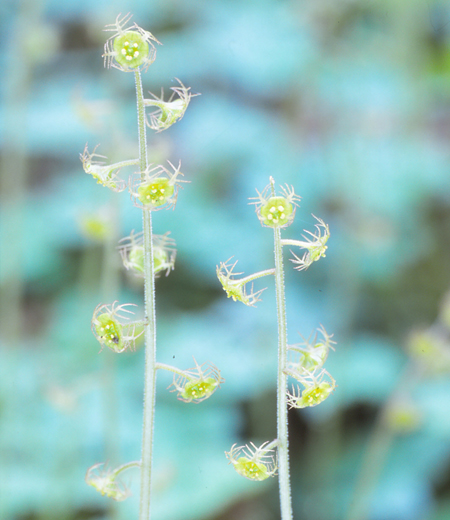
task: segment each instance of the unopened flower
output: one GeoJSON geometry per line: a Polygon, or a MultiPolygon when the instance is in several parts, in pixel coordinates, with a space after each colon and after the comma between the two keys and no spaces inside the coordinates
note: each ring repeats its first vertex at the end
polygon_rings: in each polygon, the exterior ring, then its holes
{"type": "Polygon", "coordinates": [[[317,405],[324,401],[334,390],[336,386],[336,382],[326,370],[323,369],[315,372],[305,370],[297,372],[286,369],[286,373],[299,381],[304,388],[297,385],[297,389],[293,388],[291,393],[287,392],[288,404],[291,408],[299,408],[312,407],[317,405]]]}
{"type": "Polygon", "coordinates": [[[210,397],[220,386],[224,380],[216,366],[210,363],[205,363],[199,366],[194,358],[195,367],[186,370],[179,374],[175,373],[173,381],[169,388],[173,386],[173,391],[177,392],[178,399],[185,402],[193,402],[198,403],[210,397]]]}
{"type": "Polygon", "coordinates": [[[416,330],[411,333],[407,342],[407,349],[414,361],[423,367],[429,372],[434,373],[442,373],[450,371],[450,342],[446,328],[435,326],[424,330],[416,330]]]}
{"type": "Polygon", "coordinates": [[[180,85],[179,87],[170,87],[173,92],[168,101],[164,102],[163,95],[159,98],[151,94],[155,99],[145,99],[144,104],[147,106],[151,106],[157,109],[149,115],[147,122],[149,127],[158,132],[165,130],[183,117],[192,97],[199,94],[190,94],[190,87],[186,88],[180,80],[176,78],[180,85]],[[175,95],[179,96],[174,99],[175,95]]]}
{"type": "Polygon", "coordinates": [[[318,329],[313,339],[309,338],[301,343],[288,346],[288,350],[299,355],[298,361],[290,363],[290,367],[298,370],[305,369],[309,371],[313,371],[318,368],[321,368],[327,359],[330,348],[334,350],[333,346],[337,343],[331,339],[334,336],[328,334],[322,325],[318,329]]]}
{"type": "Polygon", "coordinates": [[[85,478],[86,483],[91,486],[104,496],[111,498],[117,501],[123,501],[131,495],[131,493],[127,487],[117,478],[120,473],[132,467],[138,467],[140,462],[132,462],[123,465],[113,470],[104,468],[104,463],[99,463],[94,465],[88,469],[85,478]]]}
{"type": "Polygon", "coordinates": [[[233,445],[230,451],[224,453],[236,471],[241,475],[253,481],[262,481],[276,474],[277,466],[276,459],[272,446],[274,444],[267,441],[259,447],[252,443],[248,445],[237,447],[233,445]]]}
{"type": "Polygon", "coordinates": [[[325,253],[327,248],[326,244],[330,236],[329,227],[320,218],[313,216],[319,223],[315,225],[316,231],[314,234],[306,230],[303,231],[310,236],[303,235],[304,241],[284,239],[282,241],[282,245],[293,245],[307,250],[301,258],[293,253],[294,259],[290,260],[295,264],[297,264],[295,268],[300,271],[308,268],[313,262],[318,260],[322,257],[325,257],[325,253]]]}
{"type": "Polygon", "coordinates": [[[97,183],[102,185],[114,191],[119,192],[123,191],[127,184],[117,176],[123,164],[119,163],[107,165],[103,162],[95,160],[94,158],[106,158],[106,157],[95,153],[98,146],[95,147],[92,153],[89,153],[88,149],[88,145],[86,145],[84,150],[80,157],[85,172],[93,176],[97,183]]]}
{"type": "Polygon", "coordinates": [[[144,30],[136,24],[128,25],[133,15],[128,14],[123,17],[119,14],[116,19],[115,23],[107,25],[104,30],[115,33],[105,43],[103,56],[105,65],[107,68],[113,67],[125,72],[133,71],[141,66],[144,71],[152,64],[156,57],[156,49],[153,42],[160,43],[150,32],[144,30]]]}
{"type": "MultiPolygon", "coordinates": [[[[122,239],[119,249],[125,268],[133,270],[137,276],[144,277],[144,256],[143,233],[134,234],[133,232],[127,237],[122,239]]],[[[176,256],[175,241],[169,237],[169,233],[162,235],[153,235],[153,255],[154,273],[156,275],[163,271],[166,271],[166,277],[173,270],[176,256]]]]}
{"type": "Polygon", "coordinates": [[[164,205],[167,209],[176,205],[177,194],[182,182],[186,182],[178,177],[183,175],[180,171],[180,165],[176,167],[168,161],[171,169],[166,168],[161,165],[155,166],[151,164],[146,170],[134,178],[130,183],[130,191],[134,204],[138,207],[150,210],[160,210],[164,205]]]}
{"type": "Polygon", "coordinates": [[[127,304],[117,305],[117,300],[112,304],[100,304],[95,308],[91,322],[91,328],[94,335],[101,345],[109,348],[118,354],[129,348],[134,349],[136,340],[143,332],[139,326],[142,322],[135,322],[125,323],[128,318],[124,313],[131,314],[134,313],[126,308],[135,304],[127,304]]]}
{"type": "Polygon", "coordinates": [[[405,398],[401,398],[388,403],[383,415],[385,425],[392,431],[398,434],[408,434],[418,429],[423,424],[423,415],[417,405],[411,400],[411,401],[405,398]]]}
{"type": "Polygon", "coordinates": [[[250,293],[247,294],[246,288],[246,284],[257,278],[264,276],[268,274],[273,274],[274,270],[269,270],[257,273],[253,275],[240,279],[234,278],[244,273],[234,273],[233,270],[237,263],[237,261],[232,265],[229,261],[219,263],[221,264],[216,267],[216,273],[219,280],[228,297],[231,298],[235,301],[240,301],[248,306],[253,306],[256,302],[261,301],[259,297],[265,289],[254,292],[252,283],[250,293]]]}
{"type": "Polygon", "coordinates": [[[110,219],[108,219],[108,215],[101,211],[94,214],[85,215],[80,218],[79,223],[83,235],[93,240],[104,242],[111,237],[113,231],[110,219]]]}
{"type": "Polygon", "coordinates": [[[274,180],[270,177],[270,184],[260,194],[257,189],[258,196],[251,199],[256,206],[256,213],[262,225],[273,228],[277,227],[282,228],[289,226],[293,221],[295,214],[295,209],[301,198],[295,194],[293,187],[281,187],[282,195],[276,195],[274,189],[274,180]]]}

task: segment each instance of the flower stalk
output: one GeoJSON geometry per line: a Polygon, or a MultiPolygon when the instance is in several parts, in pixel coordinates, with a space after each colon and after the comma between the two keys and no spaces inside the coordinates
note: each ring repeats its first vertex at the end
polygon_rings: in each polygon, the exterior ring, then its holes
{"type": "Polygon", "coordinates": [[[275,280],[278,334],[277,405],[277,439],[271,442],[265,442],[259,447],[253,444],[238,447],[234,444],[229,452],[224,452],[237,473],[251,480],[259,481],[275,475],[278,469],[281,520],[293,520],[293,513],[291,495],[288,441],[288,407],[301,408],[315,406],[319,404],[329,396],[336,386],[333,378],[322,367],[335,342],[322,325],[318,330],[313,339],[309,338],[302,343],[289,346],[287,342],[287,326],[283,256],[283,245],[292,245],[307,250],[302,259],[295,256],[293,262],[298,264],[297,270],[302,271],[325,255],[326,243],[329,237],[329,228],[322,220],[315,217],[318,222],[315,234],[305,231],[304,241],[281,239],[281,230],[289,226],[293,221],[300,198],[290,186],[281,187],[281,194],[276,194],[274,181],[271,176],[269,185],[253,199],[258,219],[263,227],[271,227],[274,231],[274,259],[275,267],[243,278],[235,278],[242,273],[232,272],[237,262],[231,264],[229,260],[217,267],[217,276],[227,296],[251,306],[258,300],[262,290],[253,292],[253,282],[250,294],[245,291],[246,284],[267,275],[274,275],[275,280]],[[290,393],[288,389],[288,377],[292,377],[303,386],[303,391],[299,385],[290,393]],[[271,453],[276,447],[277,459],[271,453]],[[288,354],[295,359],[288,360],[288,354]]]}
{"type": "MultiPolygon", "coordinates": [[[[142,209],[143,231],[121,239],[119,249],[125,268],[144,278],[144,300],[145,316],[143,320],[132,322],[128,321],[129,304],[115,305],[101,304],[95,309],[92,321],[92,331],[100,343],[117,353],[134,348],[136,339],[144,333],[145,342],[144,399],[141,459],[138,464],[141,470],[139,520],[150,520],[152,460],[155,405],[156,374],[158,369],[168,370],[174,374],[173,386],[180,400],[187,402],[199,402],[211,396],[224,380],[216,367],[208,362],[187,370],[182,370],[156,362],[155,277],[163,270],[167,274],[173,269],[176,255],[175,241],[166,234],[153,236],[152,225],[152,211],[174,207],[179,189],[185,181],[181,180],[180,164],[175,166],[167,160],[168,166],[148,164],[146,130],[147,122],[145,107],[157,108],[150,120],[157,121],[166,128],[182,118],[192,96],[187,88],[178,80],[181,86],[171,89],[179,96],[180,100],[149,102],[144,99],[141,72],[147,70],[156,57],[156,50],[154,42],[159,43],[153,35],[135,24],[130,25],[131,14],[116,17],[115,23],[107,26],[105,30],[114,33],[106,42],[103,54],[107,68],[113,67],[123,72],[134,72],[136,90],[139,154],[139,158],[108,165],[95,159],[102,157],[86,148],[81,156],[84,170],[91,175],[102,185],[114,191],[123,191],[127,185],[134,205],[142,209]],[[136,166],[140,169],[129,177],[128,183],[118,175],[121,169],[129,166],[136,166]]],[[[115,481],[117,475],[130,465],[125,465],[113,471],[103,471],[99,474],[92,475],[102,464],[96,464],[89,470],[86,481],[101,493],[117,500],[125,500],[129,495],[128,490],[115,481]]],[[[150,128],[157,131],[161,129],[149,124],[150,128]]]]}
{"type": "Polygon", "coordinates": [[[288,440],[287,390],[287,376],[284,370],[287,363],[287,329],[283,257],[281,239],[281,230],[277,226],[274,231],[275,275],[278,330],[278,366],[277,389],[277,427],[278,449],[279,485],[281,516],[283,520],[289,520],[293,519],[292,508],[289,463],[288,440]]]}
{"type": "MultiPolygon", "coordinates": [[[[142,444],[141,455],[141,486],[139,516],[139,520],[148,520],[150,516],[151,476],[155,402],[156,370],[156,323],[155,300],[155,278],[153,258],[152,211],[143,211],[144,264],[144,299],[145,315],[148,321],[144,328],[145,344],[144,400],[142,444]]],[[[145,109],[140,69],[136,69],[135,74],[138,120],[139,146],[139,164],[141,172],[145,172],[148,166],[147,159],[145,109]]]]}

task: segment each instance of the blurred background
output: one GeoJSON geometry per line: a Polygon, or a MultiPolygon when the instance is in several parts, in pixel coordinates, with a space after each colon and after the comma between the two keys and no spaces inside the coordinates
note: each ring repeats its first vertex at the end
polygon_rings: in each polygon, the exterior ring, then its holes
{"type": "Polygon", "coordinates": [[[87,467],[107,459],[110,468],[140,457],[144,349],[117,355],[100,349],[89,328],[93,310],[100,302],[136,303],[142,318],[142,282],[123,271],[116,248],[119,238],[141,230],[141,214],[125,193],[112,193],[83,172],[79,157],[86,143],[113,162],[137,157],[137,134],[133,75],[103,68],[104,25],[129,12],[163,43],[144,80],[144,91],[168,94],[178,78],[196,94],[182,120],[165,132],[149,135],[150,161],[181,161],[187,183],[179,195],[176,210],[155,213],[154,230],[160,234],[170,231],[178,250],[175,272],[157,279],[158,360],[184,369],[209,360],[219,367],[226,381],[210,399],[198,405],[182,403],[166,389],[172,378],[159,373],[155,430],[153,518],[168,520],[279,520],[277,479],[251,483],[234,472],[223,454],[235,443],[262,442],[276,437],[276,310],[272,283],[255,309],[227,299],[215,275],[216,265],[234,256],[245,275],[273,266],[273,233],[260,225],[248,200],[267,185],[271,175],[277,183],[293,185],[303,201],[284,237],[299,239],[304,229],[313,231],[315,214],[331,226],[327,257],[299,274],[286,259],[289,343],[297,343],[323,325],[339,344],[325,365],[339,385],[332,396],[317,408],[289,411],[293,501],[296,520],[442,520],[450,518],[450,381],[449,377],[450,283],[450,1],[437,0],[113,0],[1,0],[0,5],[1,170],[0,483],[0,518],[7,520],[118,520],[138,517],[139,473],[131,470],[124,478],[134,495],[123,503],[112,503],[83,482],[87,467]]]}

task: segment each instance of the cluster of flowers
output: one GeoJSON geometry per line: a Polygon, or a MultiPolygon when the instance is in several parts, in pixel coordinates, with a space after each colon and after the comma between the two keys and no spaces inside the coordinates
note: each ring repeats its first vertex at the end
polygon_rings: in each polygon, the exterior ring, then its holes
{"type": "MultiPolygon", "coordinates": [[[[100,184],[116,192],[121,192],[128,188],[134,205],[144,210],[152,211],[175,207],[178,191],[183,182],[180,167],[168,162],[168,166],[151,164],[143,171],[136,172],[126,180],[119,175],[122,168],[141,164],[138,158],[107,165],[106,157],[96,154],[97,146],[90,153],[87,144],[80,158],[85,172],[90,175],[100,184]]],[[[108,25],[105,30],[114,32],[105,45],[104,55],[105,65],[126,72],[146,70],[156,57],[155,43],[159,43],[153,35],[136,24],[130,25],[131,15],[119,15],[114,24],[108,25]]],[[[106,347],[116,353],[135,349],[137,340],[143,335],[145,326],[149,324],[147,320],[130,321],[130,316],[134,314],[131,308],[136,306],[130,303],[120,304],[116,301],[111,304],[100,304],[95,308],[91,322],[91,329],[102,348],[106,347]]],[[[153,276],[165,271],[167,276],[174,267],[176,253],[175,242],[168,234],[156,235],[131,232],[129,236],[120,241],[119,250],[125,267],[139,277],[149,277],[148,268],[153,258],[153,276]]],[[[194,359],[195,367],[184,370],[157,362],[154,368],[170,371],[173,375],[172,389],[181,401],[198,403],[210,397],[220,386],[223,381],[219,370],[211,363],[198,364],[194,359]]],[[[177,79],[179,85],[171,88],[172,94],[168,101],[164,101],[163,92],[160,98],[151,94],[152,98],[143,100],[144,107],[150,107],[150,113],[145,116],[146,125],[158,133],[165,130],[182,118],[193,96],[187,88],[177,79]]],[[[88,469],[85,480],[100,493],[117,501],[125,500],[131,493],[118,477],[124,471],[142,464],[136,461],[109,470],[101,462],[88,469]]],[[[97,219],[89,219],[84,222],[85,232],[102,240],[109,232],[107,222],[97,219]]]]}
{"type": "MultiPolygon", "coordinates": [[[[314,407],[324,401],[334,390],[336,386],[335,380],[323,367],[329,352],[335,343],[322,325],[313,337],[294,345],[287,346],[289,358],[283,372],[296,381],[296,385],[287,391],[287,403],[290,408],[314,407]]],[[[286,186],[281,188],[281,194],[275,194],[273,178],[271,182],[261,193],[257,191],[257,197],[251,199],[255,205],[258,218],[264,227],[277,228],[285,228],[293,222],[295,211],[300,199],[292,187],[286,186]]],[[[233,446],[226,456],[239,474],[251,480],[263,480],[276,474],[277,468],[275,449],[278,445],[278,439],[271,442],[266,442],[258,447],[253,444],[239,447],[233,446]]],[[[237,262],[232,263],[230,259],[217,266],[216,274],[227,296],[248,306],[254,306],[264,289],[255,291],[253,287],[254,280],[269,275],[275,275],[275,269],[269,269],[244,277],[239,278],[242,273],[233,272],[237,262]]],[[[287,245],[299,247],[305,251],[299,256],[294,254],[291,260],[299,271],[307,269],[314,262],[325,256],[328,241],[330,234],[328,224],[313,215],[317,222],[315,232],[304,231],[303,240],[281,239],[281,246],[287,245]]]]}
{"type": "MultiPolygon", "coordinates": [[[[151,164],[144,172],[138,172],[127,181],[118,176],[122,167],[139,164],[138,160],[123,161],[118,163],[108,164],[98,159],[106,158],[96,153],[97,146],[91,153],[86,145],[85,149],[81,156],[84,171],[94,177],[98,183],[115,191],[123,191],[128,186],[134,203],[141,208],[155,210],[167,205],[171,207],[175,206],[177,193],[181,181],[180,165],[176,167],[168,161],[169,167],[151,164]]],[[[155,43],[160,43],[151,33],[134,24],[130,25],[131,15],[118,16],[114,24],[107,25],[105,30],[114,33],[106,42],[103,55],[105,64],[108,68],[113,67],[124,72],[133,72],[137,70],[146,70],[152,64],[156,57],[155,43]]],[[[144,99],[144,106],[155,109],[145,116],[147,125],[158,133],[165,130],[183,117],[193,95],[189,87],[185,87],[177,77],[178,86],[171,88],[172,93],[168,100],[164,102],[164,92],[159,98],[151,93],[152,99],[144,99]]]]}

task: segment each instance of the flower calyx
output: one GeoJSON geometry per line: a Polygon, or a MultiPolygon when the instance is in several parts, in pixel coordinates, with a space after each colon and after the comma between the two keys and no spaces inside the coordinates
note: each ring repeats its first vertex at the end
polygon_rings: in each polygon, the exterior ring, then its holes
{"type": "Polygon", "coordinates": [[[326,256],[325,253],[327,249],[327,242],[330,236],[329,227],[323,220],[313,215],[312,215],[319,223],[315,225],[316,231],[314,234],[306,230],[303,231],[310,236],[303,235],[304,241],[285,239],[281,240],[282,245],[293,245],[307,250],[301,258],[293,253],[294,259],[290,259],[296,265],[295,268],[300,271],[308,268],[313,262],[317,261],[321,258],[326,256]]]}
{"type": "Polygon", "coordinates": [[[156,211],[165,208],[167,209],[175,207],[178,191],[181,186],[181,183],[188,182],[180,179],[179,177],[184,175],[180,172],[180,164],[176,167],[168,161],[170,169],[160,165],[155,166],[151,163],[145,171],[140,173],[134,179],[130,179],[129,186],[131,196],[135,206],[143,209],[156,211]]]}
{"type": "Polygon", "coordinates": [[[276,456],[274,453],[274,449],[278,441],[267,441],[258,447],[252,443],[242,446],[233,445],[229,452],[224,453],[238,474],[250,480],[257,481],[261,481],[276,475],[277,467],[276,456]]]}
{"type": "MultiPolygon", "coordinates": [[[[137,277],[144,277],[144,256],[143,233],[141,232],[136,234],[132,231],[129,236],[120,240],[119,251],[121,255],[124,267],[128,270],[132,270],[137,277]]],[[[161,272],[166,271],[166,277],[174,267],[176,255],[175,240],[169,237],[169,231],[163,235],[153,235],[153,260],[155,276],[158,276],[161,272]]]]}
{"type": "Polygon", "coordinates": [[[307,339],[302,338],[304,342],[292,345],[288,345],[288,350],[293,353],[298,354],[298,360],[295,362],[290,362],[290,367],[298,370],[305,369],[309,371],[313,371],[322,367],[327,359],[330,349],[334,350],[333,346],[337,343],[331,339],[334,336],[328,334],[322,324],[312,339],[311,336],[307,339]]]}
{"type": "Polygon", "coordinates": [[[83,152],[80,156],[84,171],[89,174],[100,184],[116,192],[122,192],[126,187],[126,183],[117,176],[120,170],[124,163],[116,163],[108,165],[101,161],[94,160],[94,157],[106,159],[106,157],[95,153],[98,146],[97,144],[92,153],[89,152],[87,143],[83,152]]]}
{"type": "Polygon", "coordinates": [[[98,463],[88,468],[85,478],[86,483],[98,491],[101,495],[109,497],[116,501],[123,501],[132,495],[130,491],[117,477],[121,472],[131,468],[140,466],[140,462],[135,462],[127,463],[113,470],[105,468],[105,463],[98,463]]]}
{"type": "Polygon", "coordinates": [[[144,105],[147,106],[154,107],[156,110],[148,116],[147,123],[149,127],[157,132],[165,130],[178,121],[182,119],[192,97],[198,96],[200,94],[192,94],[190,91],[190,87],[185,87],[181,81],[177,78],[175,78],[181,86],[177,87],[170,87],[173,92],[168,101],[164,101],[163,94],[161,92],[161,99],[150,93],[155,99],[144,99],[144,105]],[[174,98],[176,94],[178,97],[174,98]]]}
{"type": "Polygon", "coordinates": [[[293,222],[295,214],[295,210],[301,198],[295,194],[293,187],[286,186],[281,188],[281,195],[275,195],[274,181],[271,176],[270,183],[261,193],[257,191],[258,196],[250,199],[255,201],[251,204],[255,204],[258,218],[264,227],[279,228],[284,228],[288,226],[293,222]]]}
{"type": "Polygon", "coordinates": [[[135,340],[143,334],[142,321],[125,323],[128,318],[124,313],[129,314],[134,313],[126,308],[136,304],[125,304],[117,305],[117,300],[111,304],[100,304],[95,308],[91,322],[91,328],[94,335],[101,345],[103,350],[105,346],[117,353],[120,353],[128,349],[135,349],[135,340]]]}
{"type": "Polygon", "coordinates": [[[124,16],[118,15],[114,24],[105,25],[105,31],[114,33],[105,43],[103,56],[105,66],[109,68],[113,67],[124,72],[131,72],[140,68],[145,72],[156,58],[156,48],[153,42],[160,44],[160,42],[149,32],[139,27],[136,23],[129,25],[132,15],[129,13],[124,16]]]}
{"type": "MultiPolygon", "coordinates": [[[[172,392],[177,392],[178,399],[185,402],[191,402],[198,403],[207,399],[217,390],[224,381],[219,370],[216,366],[209,362],[198,365],[194,357],[195,367],[182,371],[175,369],[173,381],[169,388],[173,387],[172,392]]],[[[161,365],[161,368],[166,368],[170,370],[170,368],[161,365]]]]}
{"type": "Polygon", "coordinates": [[[298,385],[292,388],[292,393],[287,392],[288,404],[289,408],[299,408],[312,407],[316,406],[325,400],[334,390],[336,386],[336,382],[332,377],[325,369],[321,369],[314,371],[309,371],[305,369],[301,370],[291,370],[289,369],[284,372],[294,378],[304,387],[303,389],[298,385]]]}

